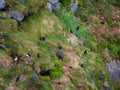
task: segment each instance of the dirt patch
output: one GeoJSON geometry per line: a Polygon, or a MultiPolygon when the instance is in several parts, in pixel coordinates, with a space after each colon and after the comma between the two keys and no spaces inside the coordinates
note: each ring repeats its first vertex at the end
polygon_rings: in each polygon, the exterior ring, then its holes
{"type": "Polygon", "coordinates": [[[5,57],[4,55],[0,54],[0,64],[2,64],[2,66],[6,68],[10,68],[11,67],[11,63],[10,59],[5,57]]]}
{"type": "Polygon", "coordinates": [[[69,60],[69,61],[68,65],[72,67],[74,69],[78,68],[79,66],[80,57],[77,55],[76,56],[77,51],[73,50],[66,50],[65,53],[66,55],[69,60]]]}
{"type": "Polygon", "coordinates": [[[104,26],[97,26],[95,27],[90,28],[90,32],[94,35],[95,35],[98,41],[100,41],[104,40],[103,35],[102,37],[103,33],[107,32],[105,30],[106,27],[104,26]]]}
{"type": "Polygon", "coordinates": [[[117,35],[115,34],[120,35],[120,27],[114,27],[110,29],[110,31],[112,34],[113,35],[117,35]]]}

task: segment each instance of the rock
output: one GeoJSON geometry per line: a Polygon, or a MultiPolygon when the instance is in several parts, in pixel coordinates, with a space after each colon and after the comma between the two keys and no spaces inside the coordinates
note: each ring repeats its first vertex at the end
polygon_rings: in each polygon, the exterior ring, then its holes
{"type": "Polygon", "coordinates": [[[0,9],[4,9],[5,7],[5,0],[0,0],[0,9]]]}
{"type": "Polygon", "coordinates": [[[6,47],[4,44],[3,44],[0,44],[0,49],[4,49],[5,51],[6,47]]]}
{"type": "Polygon", "coordinates": [[[52,3],[50,4],[55,4],[59,2],[59,0],[48,0],[48,2],[52,3]]]}
{"type": "Polygon", "coordinates": [[[64,57],[64,53],[62,49],[58,49],[56,53],[56,55],[58,58],[59,59],[63,59],[64,57]]]}
{"type": "Polygon", "coordinates": [[[73,45],[74,43],[75,45],[75,41],[74,40],[69,38],[68,41],[69,43],[73,45]]]}
{"type": "Polygon", "coordinates": [[[52,12],[52,4],[51,3],[47,3],[47,6],[50,12],[52,12]]]}
{"type": "Polygon", "coordinates": [[[21,22],[24,18],[25,17],[23,13],[18,11],[9,11],[10,16],[19,22],[21,22]]]}
{"type": "Polygon", "coordinates": [[[71,2],[69,6],[72,12],[75,12],[78,8],[78,2],[73,3],[75,2],[71,2]]]}
{"type": "Polygon", "coordinates": [[[31,73],[32,74],[34,78],[38,81],[40,81],[39,76],[33,69],[31,73]]]}
{"type": "Polygon", "coordinates": [[[110,87],[109,86],[108,82],[106,81],[104,81],[103,86],[106,88],[110,87]]]}
{"type": "Polygon", "coordinates": [[[58,1],[60,0],[48,0],[47,6],[51,13],[52,11],[52,9],[59,10],[60,10],[60,5],[62,4],[58,1]]]}
{"type": "Polygon", "coordinates": [[[60,10],[60,5],[62,4],[58,2],[58,3],[52,6],[54,8],[52,9],[59,10],[60,10]]]}

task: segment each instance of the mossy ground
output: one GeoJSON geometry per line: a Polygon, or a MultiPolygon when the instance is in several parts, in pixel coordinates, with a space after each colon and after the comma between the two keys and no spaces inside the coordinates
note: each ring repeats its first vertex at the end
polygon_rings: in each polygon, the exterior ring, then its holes
{"type": "MultiPolygon", "coordinates": [[[[17,26],[16,21],[8,18],[6,19],[0,19],[1,25],[0,29],[1,33],[6,35],[5,39],[5,43],[8,49],[4,51],[5,50],[0,50],[0,68],[1,66],[0,72],[2,72],[0,75],[0,89],[5,88],[11,83],[16,88],[22,90],[26,90],[29,88],[35,88],[38,90],[51,90],[60,88],[64,90],[66,87],[70,90],[77,90],[80,88],[85,88],[89,90],[99,90],[103,87],[103,83],[99,80],[100,74],[104,75],[105,78],[113,90],[117,90],[120,88],[117,82],[112,82],[109,76],[109,74],[105,67],[105,62],[109,61],[104,52],[105,48],[110,48],[110,55],[113,57],[119,58],[120,47],[119,46],[119,35],[117,38],[113,38],[112,36],[102,32],[101,38],[103,34],[105,36],[101,39],[106,42],[97,41],[100,40],[94,34],[90,28],[101,27],[100,24],[99,18],[96,17],[97,14],[100,14],[100,12],[94,12],[98,9],[102,7],[107,11],[103,11],[101,15],[106,18],[109,10],[106,10],[106,6],[110,7],[108,2],[102,0],[96,3],[101,3],[101,5],[96,4],[93,0],[87,1],[89,2],[81,0],[82,3],[79,2],[80,6],[78,12],[79,10],[83,13],[80,20],[77,20],[74,14],[70,12],[67,8],[60,12],[55,12],[51,13],[47,10],[34,7],[35,5],[38,6],[37,0],[33,2],[29,1],[33,11],[37,11],[37,13],[33,15],[28,17],[24,20],[20,26],[17,26]],[[9,49],[11,49],[22,56],[22,61],[21,59],[18,65],[13,64],[11,68],[9,68],[9,63],[13,61],[9,54],[9,49]],[[40,81],[38,82],[35,77],[31,73],[33,66],[36,73],[39,74],[41,68],[47,69],[51,69],[50,75],[44,76],[39,75],[40,81]],[[23,62],[29,60],[24,56],[28,51],[31,55],[30,60],[34,62],[34,66],[28,65],[23,62]],[[56,52],[58,52],[58,46],[62,46],[63,50],[60,55],[64,55],[62,60],[59,60],[57,56],[56,57],[56,52]],[[69,37],[74,37],[75,43],[78,43],[73,45],[68,42],[69,37]],[[25,77],[18,82],[15,82],[15,77],[19,75],[25,77]],[[40,38],[41,36],[45,36],[46,40],[41,42],[40,38]],[[89,14],[92,14],[93,18],[93,23],[88,19],[90,19],[89,14]],[[85,11],[81,11],[83,6],[87,6],[85,11]],[[76,31],[75,29],[79,25],[81,30],[76,31]],[[69,33],[69,29],[72,29],[73,35],[69,33]],[[8,62],[8,66],[5,66],[2,64],[8,62]],[[37,56],[38,52],[40,55],[39,59],[37,56]],[[84,53],[85,50],[87,50],[87,54],[84,53]],[[83,21],[87,20],[87,22],[83,21]]],[[[14,2],[17,6],[10,9],[19,9],[19,5],[26,7],[19,10],[27,14],[28,12],[26,8],[31,8],[28,5],[23,5],[22,2],[17,1],[13,0],[10,0],[10,2],[14,2]]],[[[106,30],[103,31],[110,32],[106,31],[110,27],[114,26],[111,20],[112,19],[108,19],[106,23],[106,30]]],[[[66,1],[63,6],[63,9],[68,2],[66,1]]],[[[97,30],[96,33],[100,33],[97,30]]]]}

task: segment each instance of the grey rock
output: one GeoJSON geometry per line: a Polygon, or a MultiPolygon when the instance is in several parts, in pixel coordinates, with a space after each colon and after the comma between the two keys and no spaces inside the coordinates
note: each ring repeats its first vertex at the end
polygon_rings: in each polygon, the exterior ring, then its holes
{"type": "Polygon", "coordinates": [[[53,6],[54,9],[56,10],[60,10],[60,7],[61,3],[57,2],[59,3],[57,3],[54,5],[53,6]]]}
{"type": "Polygon", "coordinates": [[[33,69],[32,72],[31,72],[34,78],[38,81],[40,81],[39,76],[33,69]]]}
{"type": "MultiPolygon", "coordinates": [[[[50,11],[51,13],[53,9],[58,10],[60,10],[61,6],[60,8],[61,4],[58,0],[55,2],[57,3],[53,3],[49,1],[47,4],[47,6],[50,11]]],[[[55,0],[53,0],[53,1],[54,1],[55,0]]]]}
{"type": "Polygon", "coordinates": [[[0,9],[3,9],[5,6],[5,0],[0,0],[0,9]]]}
{"type": "Polygon", "coordinates": [[[51,13],[52,11],[52,4],[48,2],[47,5],[48,8],[51,13]]]}
{"type": "Polygon", "coordinates": [[[75,2],[71,2],[69,6],[72,12],[75,12],[78,8],[78,2],[73,3],[75,2]]]}
{"type": "Polygon", "coordinates": [[[106,67],[110,74],[110,76],[113,81],[120,81],[120,65],[119,60],[114,60],[108,63],[106,63],[106,67]]]}
{"type": "Polygon", "coordinates": [[[25,17],[23,13],[18,11],[9,11],[10,16],[16,20],[18,21],[22,21],[24,18],[25,17]]]}
{"type": "Polygon", "coordinates": [[[55,4],[59,2],[59,0],[48,0],[51,4],[55,4]]]}
{"type": "Polygon", "coordinates": [[[6,49],[6,46],[4,44],[0,44],[0,49],[6,49]]]}

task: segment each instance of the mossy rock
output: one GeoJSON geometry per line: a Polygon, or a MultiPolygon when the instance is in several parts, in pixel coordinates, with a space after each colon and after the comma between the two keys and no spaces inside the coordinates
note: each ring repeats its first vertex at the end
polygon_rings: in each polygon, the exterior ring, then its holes
{"type": "Polygon", "coordinates": [[[35,12],[33,13],[37,12],[40,7],[40,6],[44,6],[46,4],[46,0],[8,0],[6,1],[7,5],[8,5],[12,3],[13,4],[12,8],[11,6],[9,10],[16,10],[22,12],[26,15],[30,12],[35,12]]]}

